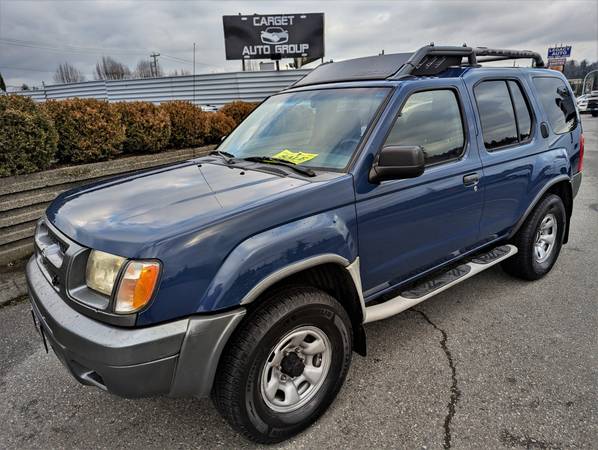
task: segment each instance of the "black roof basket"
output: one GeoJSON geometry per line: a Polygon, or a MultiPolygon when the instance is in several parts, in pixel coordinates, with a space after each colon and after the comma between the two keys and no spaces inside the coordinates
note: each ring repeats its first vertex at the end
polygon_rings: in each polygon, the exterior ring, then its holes
{"type": "Polygon", "coordinates": [[[479,63],[495,61],[518,59],[533,59],[535,67],[544,67],[544,63],[541,56],[538,53],[526,50],[493,49],[484,47],[473,48],[465,46],[436,46],[430,43],[430,45],[422,47],[412,55],[406,63],[402,65],[396,73],[390,79],[396,79],[408,76],[428,76],[437,75],[452,66],[460,66],[479,67],[479,63]],[[467,58],[467,62],[463,65],[463,58],[467,58]]]}

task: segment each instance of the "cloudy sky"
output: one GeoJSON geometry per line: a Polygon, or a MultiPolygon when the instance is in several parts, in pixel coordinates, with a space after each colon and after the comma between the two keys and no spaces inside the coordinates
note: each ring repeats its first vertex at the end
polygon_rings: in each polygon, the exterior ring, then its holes
{"type": "Polygon", "coordinates": [[[68,61],[79,69],[88,80],[93,79],[95,61],[103,55],[110,55],[131,67],[154,51],[161,52],[160,63],[166,72],[176,69],[191,69],[193,41],[197,43],[197,73],[240,70],[240,61],[225,61],[222,14],[263,14],[317,12],[325,12],[325,33],[326,59],[339,60],[354,57],[376,54],[383,48],[387,53],[409,51],[433,41],[439,44],[467,44],[477,46],[523,48],[539,51],[545,57],[547,47],[556,43],[572,44],[574,59],[598,60],[598,1],[541,1],[374,1],[346,2],[320,1],[316,2],[250,1],[48,1],[0,0],[0,70],[9,86],[31,85],[52,84],[52,77],[58,63],[68,61]]]}

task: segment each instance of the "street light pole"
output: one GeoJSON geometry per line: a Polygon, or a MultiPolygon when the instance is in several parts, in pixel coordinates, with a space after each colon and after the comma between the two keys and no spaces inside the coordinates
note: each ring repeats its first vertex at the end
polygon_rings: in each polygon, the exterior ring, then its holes
{"type": "Polygon", "coordinates": [[[196,59],[196,44],[194,41],[193,46],[193,102],[191,103],[195,104],[195,83],[196,65],[195,63],[196,59]]]}

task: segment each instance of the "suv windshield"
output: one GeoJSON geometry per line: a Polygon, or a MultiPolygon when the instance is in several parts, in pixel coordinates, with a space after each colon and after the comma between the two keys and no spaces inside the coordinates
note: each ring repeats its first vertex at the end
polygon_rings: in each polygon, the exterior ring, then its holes
{"type": "Polygon", "coordinates": [[[375,113],[388,93],[388,88],[339,88],[279,94],[270,98],[262,104],[246,119],[242,122],[220,146],[217,150],[231,154],[238,158],[261,156],[283,159],[293,163],[317,168],[341,170],[347,166],[357,146],[373,118],[375,113]]]}

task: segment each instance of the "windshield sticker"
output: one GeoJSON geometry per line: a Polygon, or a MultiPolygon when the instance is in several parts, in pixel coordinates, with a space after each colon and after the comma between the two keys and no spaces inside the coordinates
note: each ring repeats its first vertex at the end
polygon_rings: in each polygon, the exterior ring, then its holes
{"type": "Polygon", "coordinates": [[[274,155],[273,154],[273,158],[277,158],[296,164],[301,164],[317,157],[319,154],[310,153],[302,152],[295,152],[285,149],[280,152],[274,155]]]}

